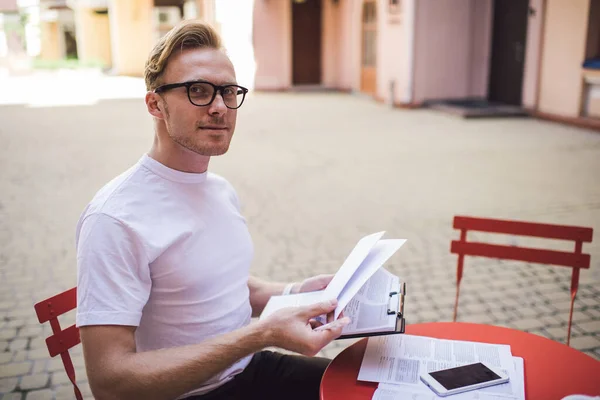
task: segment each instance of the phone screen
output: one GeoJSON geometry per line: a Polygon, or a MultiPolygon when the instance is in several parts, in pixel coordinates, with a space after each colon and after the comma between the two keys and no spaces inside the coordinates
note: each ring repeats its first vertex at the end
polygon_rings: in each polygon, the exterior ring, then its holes
{"type": "Polygon", "coordinates": [[[448,390],[454,389],[494,380],[502,378],[481,363],[477,363],[429,373],[432,377],[448,390]]]}

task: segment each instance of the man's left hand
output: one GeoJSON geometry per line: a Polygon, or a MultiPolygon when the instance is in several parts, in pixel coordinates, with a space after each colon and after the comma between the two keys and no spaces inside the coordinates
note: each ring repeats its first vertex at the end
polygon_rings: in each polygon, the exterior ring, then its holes
{"type": "Polygon", "coordinates": [[[333,274],[322,274],[307,279],[300,283],[295,284],[291,292],[294,294],[308,292],[317,291],[325,289],[334,276],[333,274]]]}

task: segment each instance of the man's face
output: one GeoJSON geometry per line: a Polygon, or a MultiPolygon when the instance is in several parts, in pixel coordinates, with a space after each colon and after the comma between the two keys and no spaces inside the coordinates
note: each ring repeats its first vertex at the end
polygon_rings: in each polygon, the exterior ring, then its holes
{"type": "MultiPolygon", "coordinates": [[[[226,108],[221,95],[217,94],[213,102],[206,106],[196,106],[189,101],[186,87],[179,87],[160,94],[163,101],[159,101],[159,107],[163,108],[164,121],[168,134],[173,141],[181,146],[198,154],[206,156],[222,155],[227,151],[235,129],[237,110],[226,108]]],[[[186,50],[172,55],[163,74],[161,84],[178,83],[197,80],[204,80],[217,85],[236,84],[235,72],[232,64],[228,57],[221,51],[207,48],[186,50]]]]}

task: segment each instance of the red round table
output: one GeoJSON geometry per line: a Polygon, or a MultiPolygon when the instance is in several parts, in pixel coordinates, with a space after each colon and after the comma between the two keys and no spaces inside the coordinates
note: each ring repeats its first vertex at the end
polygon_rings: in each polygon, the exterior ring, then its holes
{"type": "MultiPolygon", "coordinates": [[[[540,336],[502,327],[468,323],[441,322],[410,325],[406,327],[406,334],[438,338],[510,345],[513,356],[523,357],[524,361],[526,398],[533,400],[545,400],[560,399],[568,395],[575,394],[600,395],[600,362],[585,354],[562,344],[540,336]]],[[[329,365],[322,379],[320,390],[320,400],[371,400],[378,383],[356,381],[368,339],[363,339],[342,351],[329,365]]]]}

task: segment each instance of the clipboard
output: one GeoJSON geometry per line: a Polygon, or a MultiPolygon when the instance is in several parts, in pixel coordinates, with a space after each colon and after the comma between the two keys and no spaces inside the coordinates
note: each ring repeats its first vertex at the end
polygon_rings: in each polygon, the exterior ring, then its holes
{"type": "Polygon", "coordinates": [[[394,291],[389,293],[388,306],[387,311],[388,315],[396,314],[396,322],[394,330],[366,333],[349,334],[340,336],[335,340],[358,338],[376,336],[380,336],[405,333],[404,303],[406,292],[406,283],[402,282],[400,285],[399,292],[394,291]]]}

